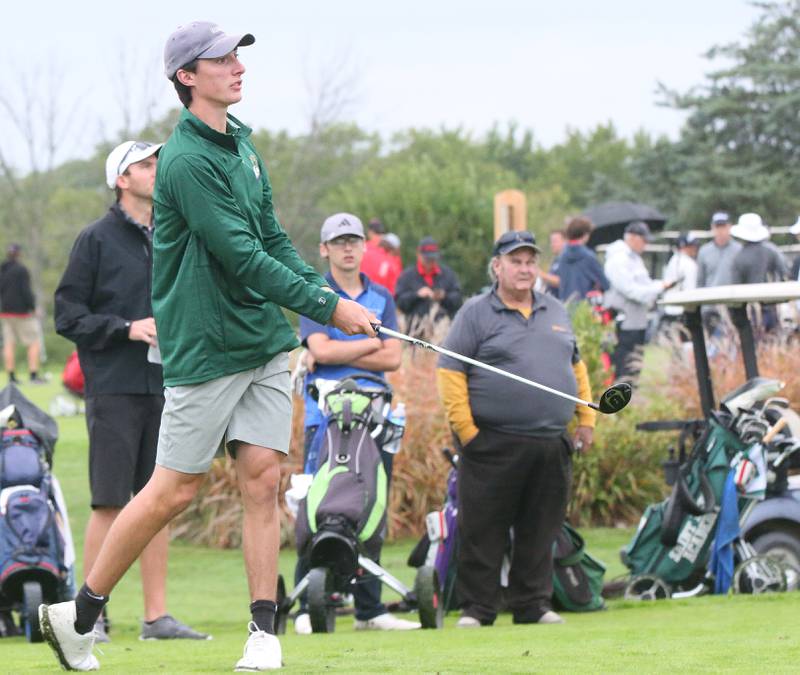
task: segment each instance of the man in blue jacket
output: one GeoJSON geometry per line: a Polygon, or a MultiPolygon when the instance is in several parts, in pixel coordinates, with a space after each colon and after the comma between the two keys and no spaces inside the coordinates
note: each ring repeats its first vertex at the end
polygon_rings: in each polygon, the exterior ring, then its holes
{"type": "Polygon", "coordinates": [[[586,245],[593,227],[592,223],[587,217],[579,216],[572,219],[567,226],[566,231],[568,241],[560,257],[558,273],[559,278],[558,297],[563,302],[574,299],[579,300],[584,300],[590,291],[606,291],[609,287],[609,283],[599,262],[594,252],[586,245]]]}

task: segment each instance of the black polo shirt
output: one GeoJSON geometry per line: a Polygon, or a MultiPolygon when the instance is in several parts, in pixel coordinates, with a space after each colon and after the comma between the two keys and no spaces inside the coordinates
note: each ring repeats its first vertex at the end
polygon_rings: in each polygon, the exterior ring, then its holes
{"type": "MultiPolygon", "coordinates": [[[[572,395],[577,396],[577,385],[572,365],[581,360],[567,309],[555,297],[541,293],[534,294],[533,311],[527,320],[518,310],[507,308],[493,289],[469,300],[457,313],[444,345],[447,349],[572,395]]],[[[550,436],[562,433],[575,413],[576,404],[551,394],[472,365],[441,355],[438,367],[465,373],[467,377],[470,406],[476,426],[519,435],[550,436]]]]}

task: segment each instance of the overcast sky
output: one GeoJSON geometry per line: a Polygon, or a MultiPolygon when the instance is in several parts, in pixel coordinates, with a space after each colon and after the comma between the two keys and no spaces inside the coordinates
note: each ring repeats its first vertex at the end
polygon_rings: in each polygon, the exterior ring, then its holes
{"type": "MultiPolygon", "coordinates": [[[[143,101],[152,101],[158,114],[179,104],[161,69],[163,43],[178,24],[195,19],[216,20],[227,32],[253,32],[257,42],[239,53],[246,67],[244,98],[231,112],[256,128],[304,130],[308,124],[310,101],[309,84],[317,86],[335,63],[344,63],[346,76],[355,75],[354,103],[343,116],[385,134],[410,127],[462,127],[480,134],[496,122],[516,121],[520,126],[533,129],[538,140],[548,146],[563,139],[566,127],[586,129],[610,119],[625,136],[641,128],[675,137],[682,121],[681,113],[658,107],[655,92],[658,80],[681,90],[700,83],[711,65],[701,55],[712,45],[739,39],[759,13],[744,0],[673,0],[667,4],[630,0],[515,0],[406,0],[401,3],[360,0],[234,2],[143,0],[121,3],[74,0],[70,2],[18,2],[5,4],[0,95],[22,109],[21,84],[39,83],[42,90],[55,91],[66,120],[69,109],[78,112],[58,159],[88,155],[98,141],[115,138],[122,124],[122,98],[136,121],[142,118],[143,101]],[[55,72],[52,85],[44,73],[55,72]]],[[[27,165],[25,150],[7,115],[0,112],[0,150],[20,169],[27,165]]]]}

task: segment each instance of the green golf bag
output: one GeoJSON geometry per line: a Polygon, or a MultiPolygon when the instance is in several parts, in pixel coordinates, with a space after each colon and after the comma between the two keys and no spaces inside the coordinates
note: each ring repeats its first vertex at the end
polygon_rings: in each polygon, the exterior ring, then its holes
{"type": "Polygon", "coordinates": [[[712,417],[708,421],[708,425],[697,441],[688,459],[678,469],[670,497],[662,502],[647,506],[633,539],[621,552],[621,560],[629,569],[632,577],[645,576],[657,577],[675,589],[685,590],[697,584],[705,574],[710,549],[715,533],[719,504],[732,458],[745,447],[738,437],[712,417]]]}

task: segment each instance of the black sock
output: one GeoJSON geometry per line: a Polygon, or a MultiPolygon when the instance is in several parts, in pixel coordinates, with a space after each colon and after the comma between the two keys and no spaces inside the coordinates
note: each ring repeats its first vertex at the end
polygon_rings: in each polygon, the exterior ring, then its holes
{"type": "Polygon", "coordinates": [[[270,600],[255,600],[250,605],[250,609],[253,621],[258,629],[270,634],[275,634],[275,617],[277,608],[277,604],[270,600]]]}
{"type": "Polygon", "coordinates": [[[33,380],[37,379],[38,375],[38,371],[31,371],[30,374],[30,379],[33,380]]]}
{"type": "Polygon", "coordinates": [[[76,630],[79,634],[84,634],[89,632],[93,629],[105,606],[109,599],[109,596],[100,596],[96,594],[84,583],[75,599],[76,607],[76,618],[74,626],[76,630]]]}
{"type": "Polygon", "coordinates": [[[17,379],[14,371],[9,371],[9,381],[12,382],[16,383],[17,381],[17,379]]]}

